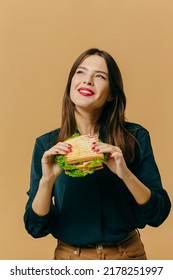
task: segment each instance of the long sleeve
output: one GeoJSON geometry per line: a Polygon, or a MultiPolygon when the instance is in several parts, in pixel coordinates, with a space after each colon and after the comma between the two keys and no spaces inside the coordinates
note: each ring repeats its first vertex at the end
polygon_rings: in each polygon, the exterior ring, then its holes
{"type": "Polygon", "coordinates": [[[46,150],[50,148],[51,144],[50,134],[46,134],[41,138],[36,139],[36,140],[33,152],[31,165],[30,180],[30,188],[28,192],[27,193],[29,197],[28,201],[27,202],[24,215],[24,219],[25,227],[29,234],[36,238],[45,236],[50,233],[50,227],[51,221],[54,216],[55,208],[54,210],[55,207],[53,203],[51,203],[51,207],[50,211],[47,215],[43,216],[40,216],[35,213],[32,208],[32,203],[35,196],[37,192],[40,180],[42,176],[41,157],[42,159],[43,154],[46,150]]]}
{"type": "Polygon", "coordinates": [[[137,139],[139,143],[138,149],[139,157],[138,166],[135,174],[142,183],[148,187],[151,191],[151,198],[146,204],[137,206],[136,213],[137,218],[139,221],[142,228],[146,224],[156,227],[163,223],[167,217],[170,211],[171,203],[168,195],[165,189],[163,188],[159,171],[157,166],[155,160],[151,143],[150,136],[147,130],[143,128],[140,128],[138,134],[137,139]]]}

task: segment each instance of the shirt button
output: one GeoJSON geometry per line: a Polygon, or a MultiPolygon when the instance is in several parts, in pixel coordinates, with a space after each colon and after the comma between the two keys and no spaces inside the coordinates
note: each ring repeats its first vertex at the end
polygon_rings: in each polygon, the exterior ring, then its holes
{"type": "Polygon", "coordinates": [[[99,244],[97,248],[100,250],[104,249],[103,248],[103,247],[100,243],[100,246],[99,244]]]}
{"type": "Polygon", "coordinates": [[[76,251],[74,251],[75,256],[78,252],[76,251]]]}

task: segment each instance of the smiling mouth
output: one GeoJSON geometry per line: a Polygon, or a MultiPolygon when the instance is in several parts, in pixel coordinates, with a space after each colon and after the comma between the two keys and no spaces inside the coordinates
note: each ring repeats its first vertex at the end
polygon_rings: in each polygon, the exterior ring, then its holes
{"type": "Polygon", "coordinates": [[[78,91],[81,95],[86,96],[91,96],[95,94],[91,89],[87,88],[79,88],[78,91]]]}

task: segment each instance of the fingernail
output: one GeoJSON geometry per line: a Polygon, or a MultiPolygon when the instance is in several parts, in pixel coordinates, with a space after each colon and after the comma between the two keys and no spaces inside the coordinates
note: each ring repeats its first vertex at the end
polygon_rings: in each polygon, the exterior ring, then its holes
{"type": "Polygon", "coordinates": [[[54,153],[59,154],[59,152],[57,151],[54,153]]]}
{"type": "Polygon", "coordinates": [[[68,147],[72,147],[72,145],[70,144],[68,144],[68,147]]]}
{"type": "Polygon", "coordinates": [[[99,149],[95,149],[96,152],[99,152],[101,150],[99,149]]]}
{"type": "Polygon", "coordinates": [[[96,142],[91,143],[94,144],[96,144],[96,142]]]}
{"type": "Polygon", "coordinates": [[[111,154],[110,152],[109,157],[112,157],[112,153],[111,154]]]}
{"type": "Polygon", "coordinates": [[[97,148],[95,147],[90,148],[93,150],[94,150],[97,148]]]}

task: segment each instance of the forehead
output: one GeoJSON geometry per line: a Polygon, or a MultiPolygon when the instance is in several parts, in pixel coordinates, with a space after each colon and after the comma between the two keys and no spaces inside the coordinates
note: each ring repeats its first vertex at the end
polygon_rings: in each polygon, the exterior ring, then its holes
{"type": "Polygon", "coordinates": [[[107,73],[108,73],[108,71],[106,63],[103,57],[102,57],[98,55],[92,55],[87,57],[81,62],[81,64],[77,67],[84,67],[88,69],[89,70],[91,69],[96,71],[101,70],[107,73]]]}

